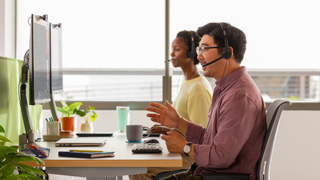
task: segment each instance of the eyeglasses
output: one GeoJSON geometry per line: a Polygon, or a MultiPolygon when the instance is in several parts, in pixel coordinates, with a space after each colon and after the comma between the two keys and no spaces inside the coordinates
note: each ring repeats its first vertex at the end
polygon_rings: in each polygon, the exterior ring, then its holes
{"type": "Polygon", "coordinates": [[[198,56],[201,52],[203,56],[204,55],[205,57],[206,53],[206,49],[218,48],[222,48],[220,47],[196,47],[196,52],[198,56]]]}

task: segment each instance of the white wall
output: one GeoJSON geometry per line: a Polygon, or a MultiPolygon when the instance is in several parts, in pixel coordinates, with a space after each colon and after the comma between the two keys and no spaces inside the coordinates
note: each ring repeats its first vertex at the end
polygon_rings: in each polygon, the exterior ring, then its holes
{"type": "MultiPolygon", "coordinates": [[[[318,173],[320,169],[320,111],[284,111],[282,115],[273,155],[271,171],[271,180],[283,180],[285,179],[296,180],[306,179],[311,180],[319,180],[318,173]]],[[[116,111],[109,110],[111,111],[97,111],[98,117],[94,124],[95,131],[117,131],[116,116],[116,111]]],[[[146,111],[142,110],[143,111],[130,111],[131,119],[131,124],[142,124],[150,127],[154,124],[146,116],[146,111]]],[[[44,110],[43,115],[44,118],[52,116],[49,110],[44,110]]],[[[77,128],[79,131],[80,123],[85,121],[81,118],[78,118],[78,126],[77,128]]]]}
{"type": "Polygon", "coordinates": [[[320,111],[284,111],[281,120],[278,131],[276,143],[272,160],[271,171],[271,180],[303,180],[307,179],[310,180],[319,180],[320,160],[320,111]]]}

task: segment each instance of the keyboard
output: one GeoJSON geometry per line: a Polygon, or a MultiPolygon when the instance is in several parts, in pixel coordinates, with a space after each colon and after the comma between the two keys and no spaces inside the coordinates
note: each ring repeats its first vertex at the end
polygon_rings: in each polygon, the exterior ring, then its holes
{"type": "Polygon", "coordinates": [[[134,144],[133,147],[132,152],[135,153],[161,153],[162,151],[162,146],[161,148],[160,143],[141,143],[137,144],[134,144]]]}

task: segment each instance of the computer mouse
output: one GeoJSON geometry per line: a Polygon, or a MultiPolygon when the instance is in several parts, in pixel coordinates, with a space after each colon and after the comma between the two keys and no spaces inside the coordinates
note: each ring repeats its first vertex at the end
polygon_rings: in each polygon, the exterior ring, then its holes
{"type": "Polygon", "coordinates": [[[147,139],[149,140],[145,140],[144,143],[158,143],[160,142],[156,139],[147,139]]]}

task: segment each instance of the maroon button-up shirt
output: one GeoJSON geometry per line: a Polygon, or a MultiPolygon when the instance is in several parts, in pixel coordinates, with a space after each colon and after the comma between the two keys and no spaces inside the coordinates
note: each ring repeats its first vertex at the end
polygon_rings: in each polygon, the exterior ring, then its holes
{"type": "Polygon", "coordinates": [[[256,180],[256,165],[261,153],[261,149],[266,131],[266,112],[265,105],[260,92],[253,80],[248,74],[245,67],[241,67],[240,69],[226,76],[221,80],[216,83],[217,85],[214,91],[213,98],[208,117],[208,127],[206,131],[202,126],[189,122],[186,135],[186,139],[194,144],[193,149],[196,162],[198,168],[195,174],[221,172],[248,173],[252,174],[252,180],[256,180]],[[205,132],[201,134],[204,130],[205,132]]]}

